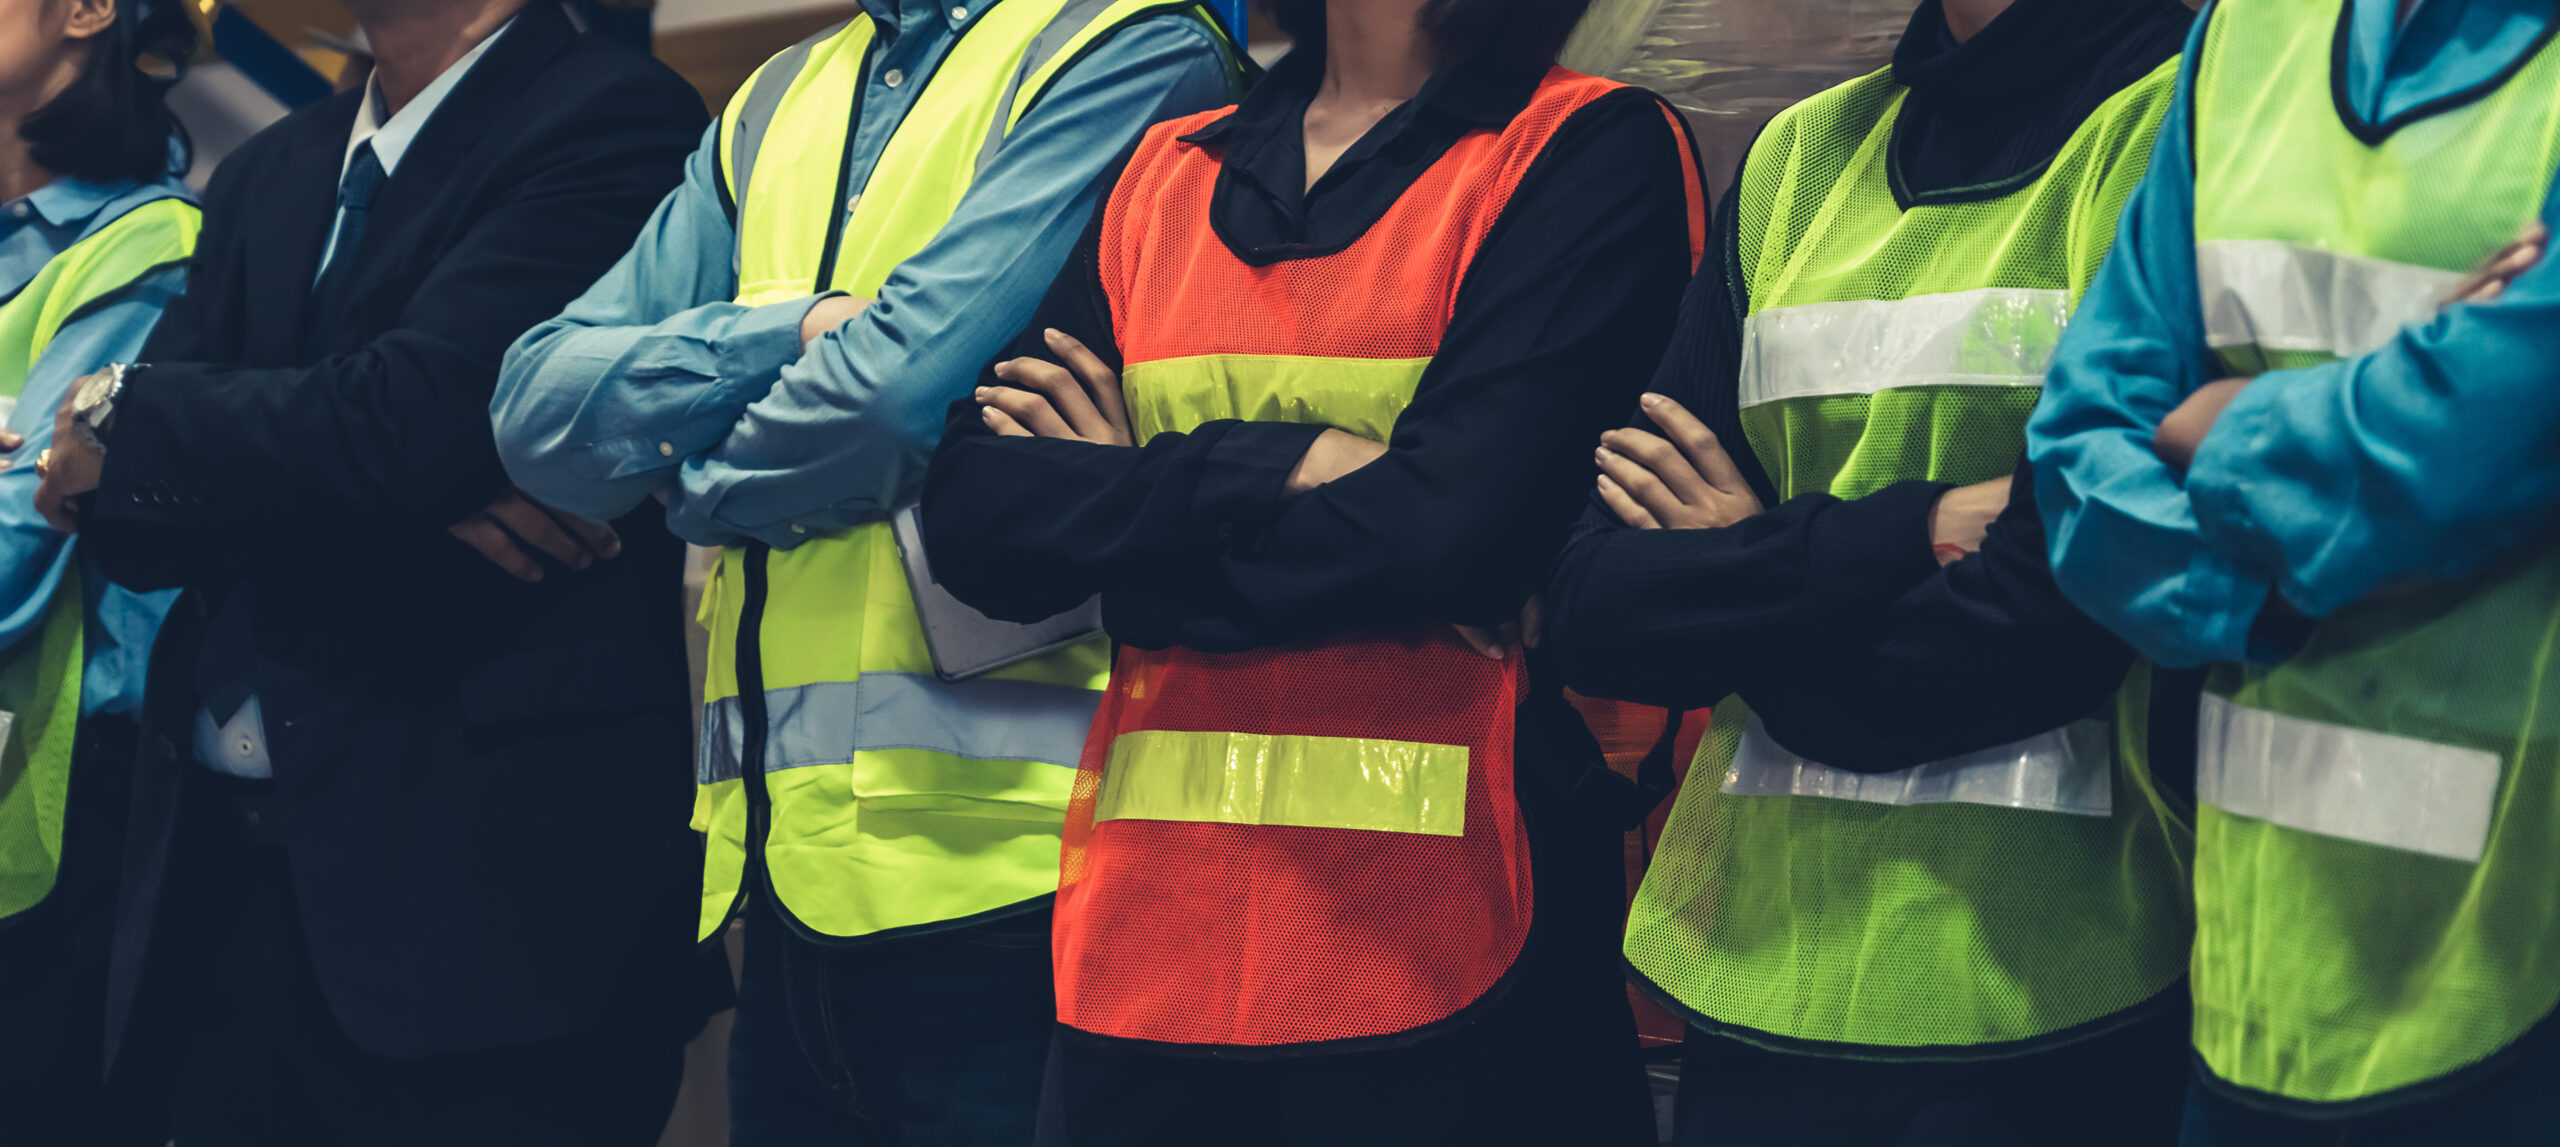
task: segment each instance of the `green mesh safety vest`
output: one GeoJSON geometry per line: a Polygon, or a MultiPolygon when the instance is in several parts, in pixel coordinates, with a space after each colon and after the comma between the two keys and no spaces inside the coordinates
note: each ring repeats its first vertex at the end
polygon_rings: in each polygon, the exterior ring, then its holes
{"type": "MultiPolygon", "coordinates": [[[[0,921],[43,903],[54,887],[60,861],[82,691],[85,617],[77,568],[61,580],[41,628],[0,656],[0,921]]],[[[148,273],[191,256],[200,224],[199,209],[183,199],[165,197],[142,203],[55,256],[26,286],[0,306],[0,398],[13,407],[31,369],[63,326],[148,273]]]]}
{"type": "MultiPolygon", "coordinates": [[[[2196,873],[2195,1042],[2204,1064],[2225,1084],[2281,1105],[2333,1112],[2436,1094],[2550,1014],[2560,992],[2560,675],[2560,551],[2545,545],[2466,585],[2368,601],[2324,619],[2301,651],[2280,668],[2217,667],[2202,709],[2196,873]]],[[[2234,0],[2221,4],[2204,39],[2195,87],[2197,265],[2209,341],[2235,375],[2372,352],[2408,323],[2427,321],[2461,275],[2536,216],[2560,167],[2560,51],[2546,44],[2509,77],[2399,124],[2350,127],[2332,96],[2332,45],[2346,16],[2341,0],[2234,0]]]]}
{"type": "MultiPolygon", "coordinates": [[[[708,836],[700,920],[702,937],[715,937],[753,884],[802,932],[843,939],[899,934],[1016,911],[1055,892],[1063,821],[1098,692],[1108,678],[1108,644],[1099,637],[959,683],[936,678],[891,526],[883,520],[779,551],[760,545],[725,549],[700,607],[711,636],[694,826],[708,836]]],[[[723,185],[737,211],[738,303],[758,306],[830,288],[868,297],[942,229],[986,159],[1061,71],[1118,29],[1167,12],[1190,15],[1220,36],[1240,87],[1243,59],[1205,6],[1144,0],[1006,0],[978,7],[888,142],[865,187],[840,188],[845,141],[864,84],[874,27],[866,15],[820,33],[766,62],[722,114],[718,145],[723,185]]]]}
{"type": "MultiPolygon", "coordinates": [[[[1721,703],[1632,910],[1625,955],[1643,981],[1700,1027],[1766,1046],[1856,1058],[1987,1059],[2090,1034],[2134,1018],[2180,976],[2188,952],[2187,831],[2145,772],[2149,674],[2137,668],[2118,697],[2116,721],[2086,721],[2013,744],[1887,774],[1863,775],[1809,761],[1775,743],[1739,698],[1721,703]]],[[[2065,321],[2111,245],[2119,208],[2139,179],[2177,74],[2173,60],[2097,108],[2047,167],[2008,184],[1904,208],[1889,170],[1890,143],[1906,91],[1881,70],[1782,112],[1753,147],[1735,193],[1739,239],[1726,273],[1746,309],[1740,387],[1746,437],[1783,497],[1818,490],[1853,499],[1907,478],[1966,484],[2011,474],[2023,452],[2023,429],[2065,321]]]]}

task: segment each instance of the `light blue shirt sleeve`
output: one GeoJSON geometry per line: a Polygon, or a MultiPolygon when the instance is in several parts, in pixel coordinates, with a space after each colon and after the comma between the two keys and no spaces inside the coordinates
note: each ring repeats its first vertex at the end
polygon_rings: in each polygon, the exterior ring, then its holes
{"type": "Polygon", "coordinates": [[[670,483],[679,463],[718,444],[743,412],[800,353],[799,326],[815,296],[758,307],[735,305],[734,230],[720,202],[715,165],[717,123],[688,161],[684,180],[658,207],[626,255],[559,316],[528,331],[506,355],[491,407],[496,443],[513,481],[537,500],[598,521],[618,518],[670,483]]]}
{"type": "MultiPolygon", "coordinates": [[[[815,341],[770,384],[744,382],[701,404],[706,415],[741,395],[749,400],[709,442],[670,434],[645,443],[671,442],[682,473],[669,499],[668,521],[676,534],[699,544],[731,544],[750,537],[780,547],[887,515],[920,484],[949,404],[967,395],[979,371],[1026,325],[1096,208],[1101,174],[1154,122],[1231,103],[1230,72],[1213,34],[1187,18],[1162,17],[1128,28],[1064,71],[1010,133],[937,235],[891,274],[865,312],[815,341]]],[[[727,274],[725,245],[716,260],[727,274]]]]}
{"type": "Polygon", "coordinates": [[[2201,529],[2180,476],[2152,453],[2154,429],[2188,395],[2220,375],[2205,340],[2195,259],[2191,105],[2192,68],[2210,10],[2194,27],[2176,91],[2145,175],[2121,212],[2117,240],[2058,346],[2042,399],[2028,426],[2028,446],[2057,582],[2074,603],[2156,661],[2171,668],[2244,659],[2248,636],[2274,571],[2244,569],[2216,550],[2201,529]]]}
{"type": "MultiPolygon", "coordinates": [[[[185,268],[175,265],[150,272],[87,313],[64,325],[29,369],[9,426],[26,438],[0,473],[0,650],[13,649],[41,630],[62,580],[79,568],[76,538],[55,532],[34,509],[35,457],[52,443],[54,414],[76,380],[112,362],[134,362],[165,305],[185,288],[185,268]]],[[[83,713],[138,713],[149,644],[176,593],[135,594],[90,576],[85,579],[89,644],[83,676],[83,713]]]]}
{"type": "MultiPolygon", "coordinates": [[[[2399,579],[2460,579],[2546,533],[2560,504],[2560,265],[2548,257],[2515,279],[2495,301],[2451,306],[2427,323],[2405,327],[2381,349],[2341,362],[2259,375],[2221,414],[2198,451],[2185,485],[2205,541],[2245,565],[2272,570],[2285,598],[2310,616],[2326,616],[2399,579]]],[[[2546,197],[2540,219],[2560,230],[2560,199],[2546,197]]]]}

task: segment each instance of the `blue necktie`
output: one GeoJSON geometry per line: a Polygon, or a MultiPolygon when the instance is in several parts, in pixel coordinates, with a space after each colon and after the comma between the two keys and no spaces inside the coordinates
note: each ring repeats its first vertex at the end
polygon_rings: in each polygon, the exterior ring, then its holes
{"type": "Polygon", "coordinates": [[[387,175],[369,140],[358,145],[342,178],[336,201],[338,216],[334,245],[326,267],[315,284],[315,294],[322,293],[322,288],[336,286],[336,281],[345,277],[367,225],[370,205],[387,175]]]}

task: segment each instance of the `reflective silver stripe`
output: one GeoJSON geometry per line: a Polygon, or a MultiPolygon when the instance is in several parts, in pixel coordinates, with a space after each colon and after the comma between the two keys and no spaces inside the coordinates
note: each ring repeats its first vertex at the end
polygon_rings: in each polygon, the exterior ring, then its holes
{"type": "MultiPolygon", "coordinates": [[[[1073,768],[1078,764],[1099,697],[1095,690],[1022,681],[979,679],[954,683],[918,673],[868,673],[851,682],[828,682],[768,691],[767,771],[844,763],[860,752],[917,748],[980,760],[1031,761],[1073,768]]],[[[737,697],[705,706],[696,781],[706,785],[739,777],[745,730],[737,697]]]]}
{"type": "Polygon", "coordinates": [[[2112,728],[2104,721],[2085,721],[2002,746],[1886,773],[1858,773],[1810,761],[1773,741],[1756,714],[1749,719],[1723,785],[1724,793],[1745,796],[1808,796],[1896,805],[1967,803],[2039,811],[2103,817],[2112,811],[2112,728]]]}
{"type": "Polygon", "coordinates": [[[1746,319],[1741,360],[1740,405],[1744,408],[1797,398],[1867,394],[1890,388],[1929,386],[2041,386],[2070,309],[2069,293],[2058,290],[1989,288],[1884,301],[1845,301],[1766,309],[1746,319]]]}
{"type": "Polygon", "coordinates": [[[732,129],[728,160],[732,200],[743,214],[753,167],[763,139],[777,107],[801,71],[815,46],[842,32],[851,22],[850,18],[829,27],[783,50],[757,73],[753,86],[741,97],[746,101],[732,129]]]}
{"type": "Polygon", "coordinates": [[[2502,761],[2495,753],[2339,725],[2247,707],[2208,692],[2200,709],[2198,789],[2200,800],[2223,810],[2307,832],[2471,862],[2482,856],[2494,811],[2502,761]]]}
{"type": "Polygon", "coordinates": [[[2277,351],[2317,352],[2346,357],[2369,352],[2387,343],[2404,325],[2429,319],[2463,276],[2456,272],[2313,248],[2278,240],[2213,240],[2198,243],[2196,251],[2200,296],[2209,347],[2254,346],[2277,351]]]}
{"type": "Polygon", "coordinates": [[[1074,39],[1075,34],[1116,0],[1069,0],[1031,41],[1022,61],[998,101],[990,128],[973,167],[973,172],[982,171],[1002,145],[1018,93],[1027,79],[1050,61],[1074,39]]]}

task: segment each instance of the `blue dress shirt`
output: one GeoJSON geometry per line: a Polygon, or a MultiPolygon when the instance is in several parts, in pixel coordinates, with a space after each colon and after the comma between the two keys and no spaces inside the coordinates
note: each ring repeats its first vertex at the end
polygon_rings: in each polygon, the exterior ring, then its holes
{"type": "MultiPolygon", "coordinates": [[[[155,269],[61,328],[30,370],[6,425],[27,439],[0,473],[0,649],[12,649],[41,629],[61,580],[79,571],[86,617],[82,713],[139,715],[149,648],[176,592],[137,594],[108,583],[80,553],[76,538],[55,532],[33,508],[37,478],[32,461],[52,440],[55,413],[77,379],[112,362],[132,362],[166,304],[185,288],[182,265],[155,269]]],[[[174,178],[155,184],[97,184],[62,178],[0,209],[0,299],[19,293],[59,253],[145,202],[161,198],[193,198],[174,178]]]]}
{"type": "MultiPolygon", "coordinates": [[[[1021,331],[1095,210],[1099,178],[1151,123],[1232,102],[1228,66],[1213,34],[1192,20],[1167,14],[1125,29],[1064,70],[983,167],[942,231],[892,273],[865,312],[802,349],[797,329],[815,297],[753,307],[735,305],[734,230],[720,204],[715,171],[716,123],[688,164],[685,182],[662,203],[629,254],[558,318],[532,330],[510,350],[491,408],[499,447],[517,484],[538,500],[599,521],[617,517],[663,491],[671,529],[690,542],[716,546],[756,539],[780,547],[884,517],[919,486],[950,403],[966,395],[980,369],[1021,331]]],[[[976,7],[864,0],[877,26],[850,162],[850,186],[863,187],[894,131],[976,7]]]]}
{"type": "MultiPolygon", "coordinates": [[[[2148,173],[2123,210],[2118,241],[2063,338],[2027,439],[2059,584],[2077,604],[2165,666],[2284,658],[2290,649],[2251,646],[2251,627],[2271,587],[2309,616],[2325,616],[2401,578],[2463,578],[2542,531],[2560,500],[2560,261],[2546,258],[2492,302],[2456,305],[2370,353],[2323,366],[2264,374],[2226,408],[2183,477],[2151,452],[2157,424],[2195,389],[2224,375],[2206,344],[2195,259],[2191,92],[2196,49],[2214,13],[2208,8],[2198,25],[2148,173]]],[[[2486,80],[2536,48],[2559,13],[2545,0],[2426,0],[2402,23],[2394,0],[2352,0],[2345,95],[2370,122],[2486,80]]],[[[2541,217],[2560,230],[2560,205],[2547,197],[2541,217]]]]}

